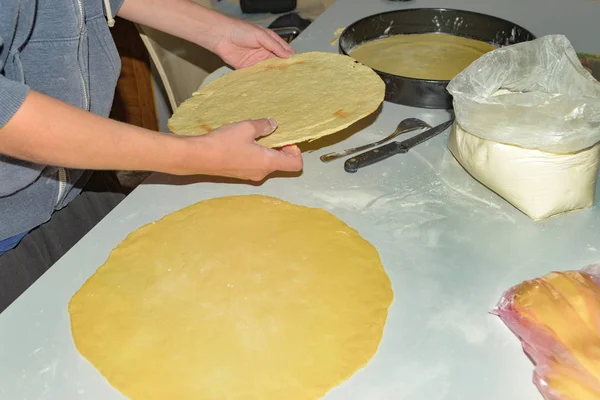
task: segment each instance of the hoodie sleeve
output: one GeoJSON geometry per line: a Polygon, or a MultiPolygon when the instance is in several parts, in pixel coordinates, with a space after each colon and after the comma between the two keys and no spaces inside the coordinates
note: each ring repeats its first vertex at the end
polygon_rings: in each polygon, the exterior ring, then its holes
{"type": "Polygon", "coordinates": [[[2,75],[0,75],[0,128],[2,128],[12,117],[22,105],[30,89],[24,84],[9,80],[2,75]]]}
{"type": "MultiPolygon", "coordinates": [[[[37,164],[19,160],[0,154],[0,197],[8,196],[28,186],[38,177],[43,166],[37,164]]],[[[1,59],[0,61],[0,142],[2,139],[2,132],[1,128],[11,119],[21,106],[30,90],[29,86],[14,80],[9,79],[3,74],[7,67],[1,59]]],[[[0,39],[0,50],[3,44],[1,36],[0,39]]]]}
{"type": "MultiPolygon", "coordinates": [[[[28,86],[24,84],[6,78],[4,74],[5,68],[4,61],[0,58],[0,128],[2,128],[12,117],[20,107],[24,101],[29,91],[28,86]]],[[[1,35],[0,38],[0,51],[4,44],[1,35]]]]}
{"type": "MultiPolygon", "coordinates": [[[[0,198],[11,195],[28,186],[38,178],[44,166],[26,161],[18,160],[0,153],[0,198]]],[[[0,141],[2,141],[2,128],[12,117],[22,105],[30,89],[25,85],[11,80],[0,74],[0,141]]]]}

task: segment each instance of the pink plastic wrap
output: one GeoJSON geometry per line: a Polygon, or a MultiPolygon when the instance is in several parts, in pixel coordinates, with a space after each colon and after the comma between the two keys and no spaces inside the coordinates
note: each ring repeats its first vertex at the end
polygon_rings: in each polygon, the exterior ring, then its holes
{"type": "Polygon", "coordinates": [[[553,272],[539,278],[523,282],[506,291],[492,313],[499,316],[508,327],[520,340],[524,350],[535,365],[533,380],[546,400],[592,400],[600,399],[600,264],[596,264],[579,271],[553,272]]]}

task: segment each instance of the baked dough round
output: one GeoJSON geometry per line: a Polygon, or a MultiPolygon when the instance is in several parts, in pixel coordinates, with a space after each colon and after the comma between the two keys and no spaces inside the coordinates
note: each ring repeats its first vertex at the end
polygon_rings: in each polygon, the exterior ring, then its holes
{"type": "Polygon", "coordinates": [[[77,348],[115,388],[131,399],[156,399],[299,400],[318,399],[367,364],[377,350],[393,296],[390,282],[375,248],[350,227],[325,210],[299,206],[271,197],[252,195],[226,197],[203,201],[173,213],[130,234],[109,256],[107,260],[73,297],[69,304],[73,337],[77,348]]]}
{"type": "Polygon", "coordinates": [[[252,66],[231,72],[211,82],[197,91],[179,106],[168,122],[169,128],[174,134],[188,136],[203,135],[226,124],[252,119],[273,118],[279,123],[277,129],[269,135],[258,139],[258,143],[271,148],[309,141],[340,131],[376,111],[383,101],[385,94],[385,83],[372,69],[358,63],[355,59],[341,54],[322,52],[299,53],[287,59],[273,58],[262,61],[252,66]]]}

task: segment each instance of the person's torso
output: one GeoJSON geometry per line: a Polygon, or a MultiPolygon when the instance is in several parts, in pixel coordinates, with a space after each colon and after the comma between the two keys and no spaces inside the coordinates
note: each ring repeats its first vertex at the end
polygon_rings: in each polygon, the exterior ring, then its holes
{"type": "MultiPolygon", "coordinates": [[[[108,116],[112,105],[115,89],[121,66],[120,59],[105,18],[102,0],[3,0],[0,4],[0,35],[3,41],[0,50],[0,65],[4,65],[2,73],[6,78],[26,84],[32,89],[99,115],[108,116]]],[[[0,239],[28,230],[48,220],[53,211],[62,207],[78,194],[86,178],[86,172],[79,170],[67,170],[19,161],[0,154],[0,185],[4,185],[3,192],[12,185],[19,191],[0,198],[0,239]]]]}

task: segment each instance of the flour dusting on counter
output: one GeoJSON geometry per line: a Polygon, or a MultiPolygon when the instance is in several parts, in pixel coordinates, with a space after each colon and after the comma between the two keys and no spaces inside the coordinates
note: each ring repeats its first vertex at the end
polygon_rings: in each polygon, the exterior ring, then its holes
{"type": "Polygon", "coordinates": [[[483,345],[489,334],[485,326],[477,322],[480,321],[478,309],[472,305],[468,305],[458,299],[449,304],[445,304],[443,310],[432,316],[426,325],[429,329],[445,331],[448,334],[457,334],[469,343],[476,345],[483,345]]]}
{"type": "Polygon", "coordinates": [[[386,221],[392,225],[392,220],[402,221],[411,215],[420,215],[420,221],[413,221],[418,224],[426,223],[446,217],[451,214],[464,213],[467,209],[469,215],[478,215],[485,214],[485,218],[500,219],[515,223],[515,218],[503,209],[508,206],[498,196],[470,178],[445,149],[434,166],[420,151],[413,149],[410,153],[402,157],[415,157],[419,163],[408,166],[398,155],[398,165],[395,171],[380,173],[374,173],[372,169],[367,168],[360,173],[368,174],[367,185],[347,185],[343,182],[336,182],[327,188],[311,193],[315,198],[324,203],[323,207],[328,209],[359,212],[372,218],[386,221]]]}

